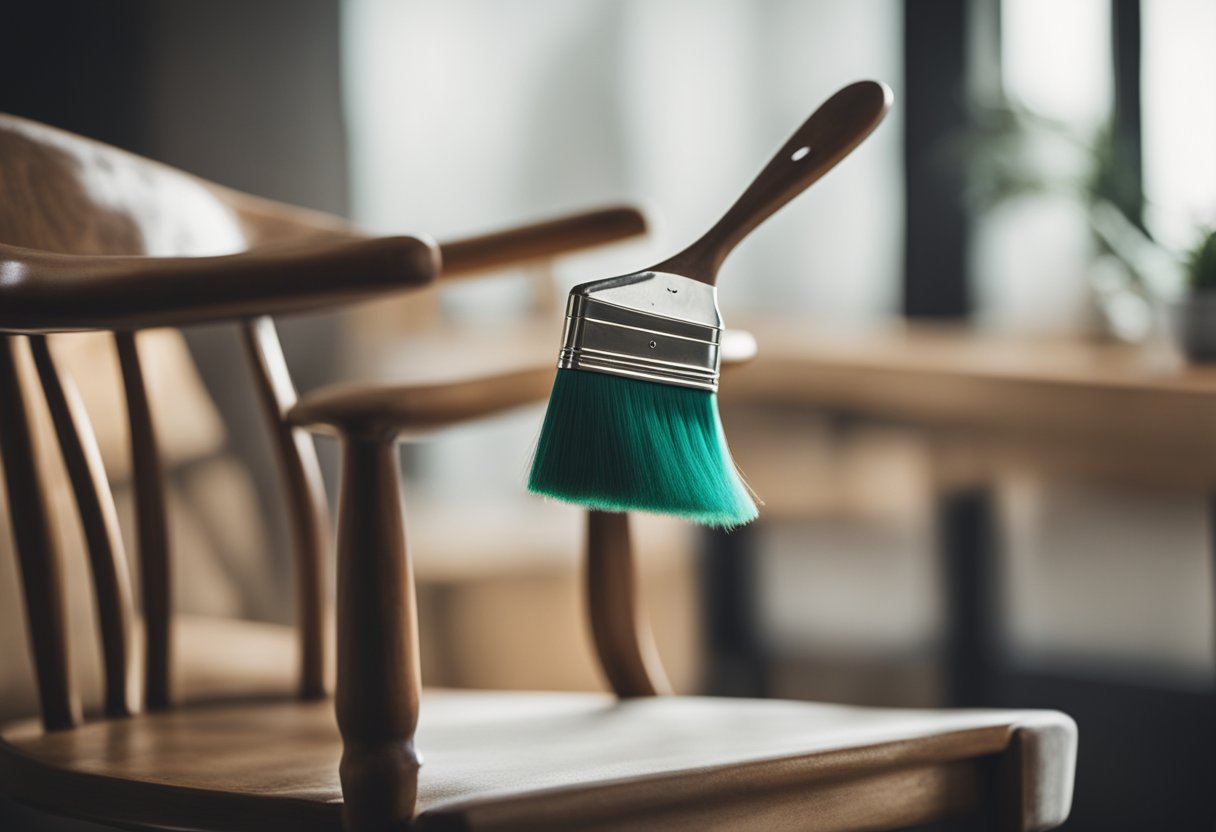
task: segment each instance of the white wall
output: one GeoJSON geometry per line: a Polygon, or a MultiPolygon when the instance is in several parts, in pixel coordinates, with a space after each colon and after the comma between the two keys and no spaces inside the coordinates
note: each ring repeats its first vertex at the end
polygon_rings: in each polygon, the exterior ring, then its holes
{"type": "Polygon", "coordinates": [[[722,280],[723,310],[764,307],[801,314],[862,319],[895,307],[901,251],[900,55],[902,7],[899,2],[709,0],[449,0],[443,4],[394,0],[347,0],[345,7],[345,66],[355,219],[373,229],[421,228],[441,235],[469,231],[614,199],[646,202],[662,220],[652,247],[621,268],[641,268],[690,241],[713,222],[794,128],[835,89],[852,80],[874,76],[895,86],[897,105],[886,125],[835,172],[761,230],[727,264],[722,280]]]}

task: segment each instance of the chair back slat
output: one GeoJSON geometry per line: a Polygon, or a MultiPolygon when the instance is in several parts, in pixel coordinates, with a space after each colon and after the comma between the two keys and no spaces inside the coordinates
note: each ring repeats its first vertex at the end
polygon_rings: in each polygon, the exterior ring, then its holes
{"type": "MultiPolygon", "coordinates": [[[[313,239],[360,238],[343,220],[242,194],[133,154],[18,117],[0,113],[0,243],[58,254],[188,256],[234,253],[255,246],[313,239]]],[[[63,365],[56,365],[44,342],[34,347],[39,373],[72,485],[92,567],[105,670],[107,713],[121,714],[133,697],[127,687],[132,607],[141,607],[144,624],[144,707],[155,710],[171,703],[172,636],[170,543],[166,513],[165,477],[136,332],[115,333],[130,435],[137,540],[127,542],[137,559],[139,604],[132,604],[125,554],[91,424],[63,365]]],[[[30,442],[32,386],[21,395],[13,367],[8,367],[0,408],[5,458],[8,489],[47,727],[66,727],[76,723],[78,710],[70,679],[59,559],[30,442]]],[[[272,322],[251,323],[245,335],[258,390],[272,430],[297,550],[301,693],[308,698],[324,693],[327,512],[316,453],[307,434],[282,427],[278,415],[296,399],[272,322]]],[[[11,364],[12,339],[8,338],[0,363],[11,364]]]]}
{"type": "Polygon", "coordinates": [[[0,443],[9,511],[25,602],[26,617],[35,669],[43,724],[48,731],[71,728],[80,721],[80,707],[71,672],[67,622],[60,555],[51,529],[45,483],[35,459],[33,427],[18,372],[15,336],[5,336],[0,339],[0,443]]]}
{"type": "Polygon", "coordinates": [[[261,317],[242,326],[243,341],[262,409],[270,432],[287,505],[288,517],[295,551],[297,636],[299,647],[299,694],[305,700],[324,696],[327,664],[325,629],[326,579],[326,554],[329,540],[327,503],[318,459],[311,434],[290,425],[284,415],[297,402],[297,392],[290,376],[275,325],[270,317],[261,317]]]}
{"type": "Polygon", "coordinates": [[[72,487],[79,518],[84,532],[98,617],[104,677],[104,712],[110,716],[125,716],[131,713],[131,698],[129,689],[131,592],[129,570],[113,496],[110,490],[94,430],[74,381],[56,365],[45,336],[30,336],[29,344],[56,432],[58,443],[72,487]]]}
{"type": "Polygon", "coordinates": [[[137,333],[115,333],[115,339],[127,405],[132,467],[132,482],[135,502],[140,594],[144,620],[144,708],[151,711],[167,708],[171,702],[170,673],[172,652],[170,559],[164,476],[137,340],[137,333]]]}

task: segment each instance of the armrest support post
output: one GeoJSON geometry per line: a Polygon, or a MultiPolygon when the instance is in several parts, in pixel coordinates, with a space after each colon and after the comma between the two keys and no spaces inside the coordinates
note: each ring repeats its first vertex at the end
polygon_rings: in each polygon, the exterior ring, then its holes
{"type": "Polygon", "coordinates": [[[290,425],[323,429],[337,435],[343,449],[337,525],[337,678],[334,703],[344,749],[340,769],[347,829],[361,831],[402,828],[413,816],[421,758],[414,745],[421,690],[416,594],[405,538],[397,444],[402,435],[417,434],[543,400],[552,382],[552,365],[492,377],[440,385],[354,386],[318,391],[303,398],[284,415],[290,425]]]}
{"type": "Polygon", "coordinates": [[[364,432],[342,432],[342,469],[338,513],[337,548],[337,674],[335,709],[344,748],[340,766],[346,829],[363,831],[402,828],[413,816],[421,758],[413,745],[419,710],[421,684],[415,587],[405,542],[395,434],[390,431],[364,432]]]}
{"type": "Polygon", "coordinates": [[[441,246],[443,265],[442,280],[472,276],[499,269],[547,260],[559,256],[643,235],[647,230],[647,220],[643,212],[630,206],[617,206],[567,215],[555,219],[518,226],[507,230],[442,242],[441,246]]]}
{"type": "Polygon", "coordinates": [[[658,655],[647,615],[638,593],[628,514],[590,510],[588,514],[587,536],[586,595],[593,639],[599,664],[614,693],[622,698],[672,694],[672,689],[658,655]]]}

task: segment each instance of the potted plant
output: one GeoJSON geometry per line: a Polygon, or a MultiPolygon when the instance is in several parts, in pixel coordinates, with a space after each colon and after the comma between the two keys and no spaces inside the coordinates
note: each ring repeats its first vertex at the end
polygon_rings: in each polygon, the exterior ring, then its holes
{"type": "Polygon", "coordinates": [[[1186,263],[1187,293],[1178,306],[1178,330],[1183,349],[1191,361],[1202,362],[1216,361],[1216,228],[1206,232],[1190,255],[1186,263]]]}
{"type": "Polygon", "coordinates": [[[1157,335],[1166,336],[1169,330],[1169,307],[1184,293],[1178,259],[1155,240],[1139,217],[1144,209],[1136,180],[1118,154],[1118,138],[1112,123],[1087,131],[1042,115],[1012,101],[999,99],[974,103],[973,126],[963,138],[962,149],[968,165],[969,201],[977,213],[992,209],[1003,202],[1034,194],[1072,196],[1084,209],[1092,241],[1092,255],[1085,275],[1105,334],[1127,342],[1147,342],[1157,335]]]}

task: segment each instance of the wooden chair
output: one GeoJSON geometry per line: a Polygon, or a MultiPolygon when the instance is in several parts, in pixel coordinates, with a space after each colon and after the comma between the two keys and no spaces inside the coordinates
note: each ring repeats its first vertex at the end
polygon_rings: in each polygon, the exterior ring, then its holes
{"type": "Polygon", "coordinates": [[[428,284],[443,266],[445,279],[638,234],[645,226],[637,211],[611,209],[441,246],[419,237],[366,238],[339,220],[232,192],[108,147],[16,118],[0,117],[0,443],[39,687],[42,720],[7,727],[0,738],[0,792],[44,811],[132,829],[251,830],[373,830],[399,828],[470,830],[665,829],[873,830],[895,828],[971,812],[1007,830],[1045,829],[1063,822],[1070,806],[1076,735],[1071,719],[1054,712],[876,710],[821,704],[670,696],[634,588],[627,516],[589,514],[587,588],[595,649],[615,695],[420,691],[414,596],[400,505],[396,442],[546,397],[553,368],[439,385],[329,388],[297,400],[270,315],[320,308],[428,284]],[[169,682],[173,632],[161,470],[137,341],[140,329],[224,320],[239,322],[281,468],[298,554],[299,691],[296,699],[213,702],[174,708],[169,682]],[[23,337],[29,343],[87,537],[106,680],[105,714],[82,724],[70,668],[57,550],[49,530],[42,476],[30,453],[28,392],[19,379],[14,355],[23,337]],[[145,646],[142,706],[136,709],[129,685],[132,600],[123,545],[87,415],[47,343],[49,332],[112,330],[119,351],[129,416],[138,520],[138,571],[145,646]],[[321,426],[340,435],[343,462],[338,511],[337,688],[331,703],[324,688],[325,503],[313,448],[303,426],[321,426]]]}

